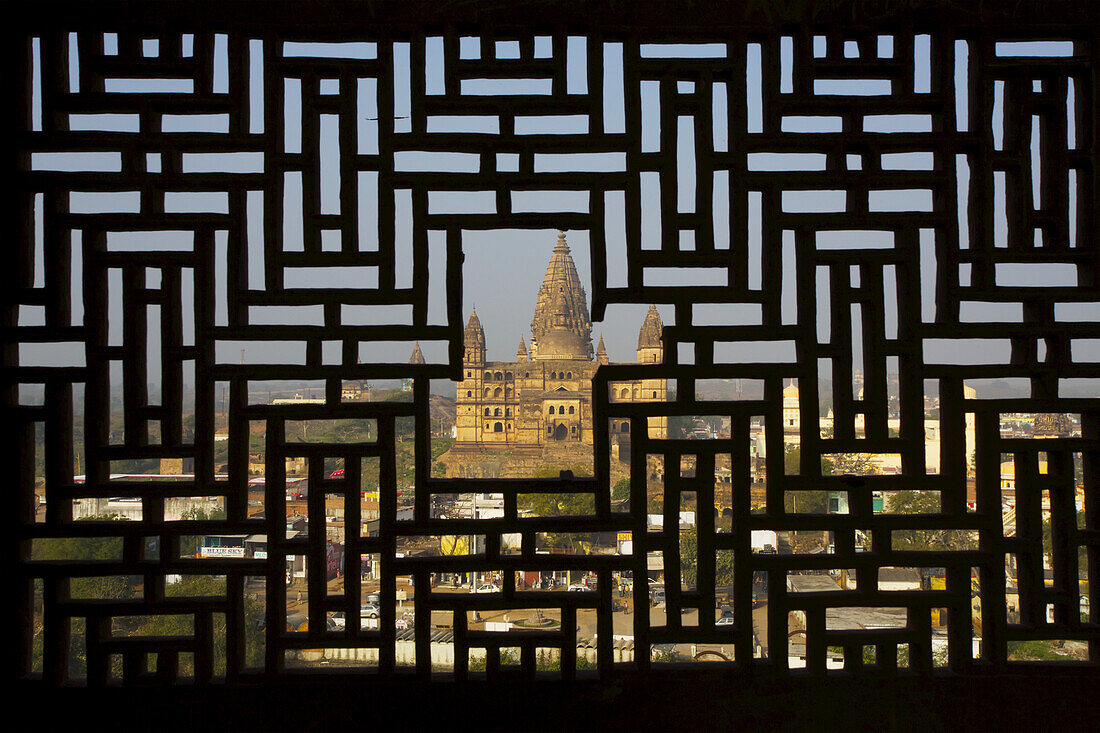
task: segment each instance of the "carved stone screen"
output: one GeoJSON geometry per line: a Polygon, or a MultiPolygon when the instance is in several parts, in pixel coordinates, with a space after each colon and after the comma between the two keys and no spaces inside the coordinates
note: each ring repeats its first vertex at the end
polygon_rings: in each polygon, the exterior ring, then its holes
{"type": "Polygon", "coordinates": [[[629,20],[464,21],[455,14],[373,22],[362,7],[347,17],[266,20],[260,5],[212,24],[191,13],[176,20],[111,7],[104,15],[41,19],[12,41],[8,83],[18,109],[16,182],[5,278],[4,396],[20,555],[16,570],[21,676],[90,684],[233,680],[313,669],[349,674],[606,679],[664,668],[790,671],[1003,673],[1031,659],[1095,666],[1099,654],[1094,577],[1100,569],[1100,302],[1096,208],[1096,27],[893,22],[889,17],[786,25],[760,11],[710,22],[631,25],[629,20]],[[498,229],[559,230],[588,240],[592,322],[621,303],[663,306],[659,361],[601,366],[592,381],[592,476],[453,479],[435,469],[434,386],[464,381],[463,256],[472,232],[498,229]],[[531,515],[524,502],[543,494],[584,496],[589,508],[572,516],[531,515]],[[664,400],[622,400],[618,383],[664,382],[664,400]],[[442,499],[477,495],[470,517],[439,512],[442,499]],[[587,537],[567,551],[542,552],[547,535],[587,537]],[[629,476],[626,494],[613,492],[612,463],[629,476]],[[476,513],[485,496],[500,502],[495,516],[476,513]]]}

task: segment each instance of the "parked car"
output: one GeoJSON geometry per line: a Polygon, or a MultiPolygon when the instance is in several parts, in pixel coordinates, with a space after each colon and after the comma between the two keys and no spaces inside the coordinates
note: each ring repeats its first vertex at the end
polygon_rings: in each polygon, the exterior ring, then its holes
{"type": "Polygon", "coordinates": [[[593,590],[595,588],[591,588],[581,583],[575,583],[568,586],[567,590],[570,591],[583,592],[593,590]]]}
{"type": "Polygon", "coordinates": [[[656,588],[651,591],[651,602],[655,605],[664,604],[666,600],[665,590],[662,586],[661,588],[656,588]]]}
{"type": "Polygon", "coordinates": [[[334,612],[329,618],[330,623],[333,625],[329,628],[340,630],[346,628],[346,620],[344,612],[334,612]]]}
{"type": "Polygon", "coordinates": [[[380,613],[380,607],[375,603],[368,602],[361,605],[361,617],[374,619],[379,617],[380,613]]]}
{"type": "Polygon", "coordinates": [[[732,614],[729,615],[725,615],[720,618],[715,622],[715,626],[734,626],[734,618],[732,614]]]}
{"type": "Polygon", "coordinates": [[[496,593],[501,591],[500,587],[493,583],[484,583],[479,585],[474,589],[473,593],[496,593]]]}

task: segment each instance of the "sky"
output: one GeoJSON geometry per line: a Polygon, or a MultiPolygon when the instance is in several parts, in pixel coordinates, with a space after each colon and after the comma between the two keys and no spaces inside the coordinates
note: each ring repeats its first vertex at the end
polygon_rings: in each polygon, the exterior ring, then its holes
{"type": "MultiPolygon", "coordinates": [[[[463,325],[475,303],[486,332],[490,359],[513,359],[520,336],[529,341],[535,295],[557,236],[555,229],[527,231],[505,230],[463,232],[463,325]]],[[[593,342],[603,335],[612,361],[633,361],[637,334],[646,304],[611,306],[603,323],[593,323],[593,342]]],[[[301,91],[289,83],[287,92],[285,149],[290,152],[318,144],[324,171],[336,172],[340,154],[333,127],[322,116],[318,141],[301,140],[301,91]]],[[[32,158],[32,167],[41,170],[120,171],[121,157],[116,153],[71,154],[63,151],[45,151],[32,158]]],[[[622,52],[620,44],[605,44],[604,101],[608,133],[622,130],[622,52]]],[[[997,281],[1029,287],[1077,283],[1073,267],[998,266],[997,281]]],[[[824,155],[775,153],[750,155],[749,170],[799,171],[824,169],[824,155]]],[[[206,157],[200,154],[184,158],[185,170],[262,171],[263,161],[254,154],[206,157]]],[[[407,152],[394,162],[398,169],[432,171],[470,170],[471,160],[459,156],[407,152]]],[[[287,43],[282,50],[286,57],[313,57],[345,54],[369,59],[378,54],[375,43],[360,43],[337,48],[332,44],[287,43]]],[[[78,346],[44,344],[22,346],[22,363],[83,363],[78,346]]],[[[642,151],[655,149],[660,139],[654,82],[642,82],[642,151]]],[[[409,55],[409,44],[395,44],[395,119],[400,131],[410,104],[408,69],[401,63],[409,55]]],[[[73,211],[134,210],[135,194],[73,194],[73,211]]],[[[571,37],[565,47],[568,66],[567,92],[586,92],[586,40],[571,37]]],[[[746,61],[749,130],[759,122],[760,51],[751,46],[746,61]]],[[[568,232],[568,240],[590,305],[592,292],[587,231],[568,232]]],[[[884,132],[924,130],[930,116],[866,117],[865,129],[884,132]]],[[[661,222],[652,215],[659,191],[653,180],[643,180],[643,248],[654,244],[661,222]]],[[[292,179],[287,199],[282,203],[288,251],[300,247],[301,210],[292,179]]],[[[121,79],[108,82],[108,92],[150,94],[185,91],[176,80],[158,85],[147,80],[121,79]]],[[[694,179],[694,144],[690,127],[679,122],[676,136],[679,176],[688,182],[694,179]]],[[[997,45],[999,54],[1027,56],[1058,56],[1073,52],[1062,43],[997,45]]],[[[667,47],[655,45],[642,47],[642,57],[658,58],[664,55],[712,56],[725,51],[714,45],[667,47]]],[[[885,210],[920,210],[928,205],[919,192],[884,192],[877,203],[885,210]]],[[[427,44],[427,93],[442,90],[442,42],[431,38],[427,44]]],[[[398,262],[411,274],[409,209],[397,202],[398,262]]],[[[318,315],[316,307],[258,313],[254,322],[315,323],[318,315]]],[[[219,210],[224,202],[218,195],[179,194],[169,205],[181,211],[219,210]]],[[[162,120],[165,127],[182,132],[219,131],[225,123],[214,114],[202,118],[162,120]]],[[[626,163],[619,154],[604,154],[565,164],[580,176],[587,170],[618,170],[626,163]]],[[[261,198],[248,196],[249,252],[262,253],[261,198]]],[[[784,211],[819,210],[833,205],[827,191],[814,196],[792,195],[783,201],[784,211]]],[[[250,88],[262,89],[263,58],[278,50],[255,41],[250,44],[250,88]]],[[[929,83],[928,37],[916,37],[914,81],[918,91],[929,83]]],[[[963,318],[1015,321],[1011,305],[975,304],[963,318]]],[[[363,105],[357,143],[361,151],[376,143],[376,128],[371,116],[388,112],[363,105]]],[[[285,344],[249,344],[245,345],[249,361],[283,360],[289,352],[285,344]]],[[[546,132],[578,132],[577,119],[532,117],[525,123],[546,132]]],[[[78,122],[90,129],[134,130],[135,121],[125,114],[78,122]]],[[[957,344],[944,344],[945,357],[966,364],[988,352],[986,344],[961,349],[957,344]]],[[[493,133],[496,118],[438,119],[438,125],[465,125],[465,131],[493,133]]],[[[225,42],[215,43],[214,91],[228,89],[225,42]]],[[[831,89],[824,85],[819,92],[873,96],[881,92],[872,79],[831,89]]],[[[156,248],[186,250],[194,247],[187,233],[158,233],[156,248]]],[[[119,338],[122,307],[117,278],[112,283],[109,316],[113,338],[119,338]]],[[[793,131],[827,131],[837,118],[790,118],[793,131]]],[[[781,91],[789,91],[793,83],[791,43],[781,43],[781,91]]],[[[322,211],[338,204],[339,178],[328,174],[322,179],[322,211]]],[[[568,194],[544,193],[533,205],[552,210],[578,205],[568,194]]],[[[121,251],[149,247],[138,235],[114,234],[107,247],[121,251]]],[[[407,343],[371,352],[372,359],[404,361],[409,357],[407,343]]],[[[462,89],[478,95],[508,92],[507,82],[482,82],[462,89]]],[[[332,286],[361,285],[363,273],[351,269],[331,276],[332,286]]],[[[992,121],[995,140],[1002,140],[1003,91],[996,93],[992,121]]],[[[891,164],[902,167],[925,168],[930,157],[915,153],[896,157],[891,164]]],[[[922,279],[922,320],[933,316],[932,279],[922,279]]],[[[956,46],[954,51],[956,82],[966,79],[968,57],[965,46],[956,46]]],[[[936,265],[930,239],[922,236],[921,257],[923,274],[930,274],[936,265]]],[[[38,211],[36,284],[41,284],[46,265],[42,256],[41,215],[38,211]]],[[[241,344],[223,344],[217,356],[220,362],[237,363],[241,344]]],[[[692,205],[695,187],[690,183],[676,191],[681,212],[692,205]]],[[[995,212],[994,241],[1004,241],[1006,222],[1003,204],[995,212]]],[[[506,42],[488,48],[503,60],[515,55],[519,45],[506,42]]],[[[32,326],[41,316],[39,308],[23,306],[19,323],[32,326]]],[[[740,323],[743,315],[733,307],[726,314],[710,313],[717,323],[740,323]]],[[[852,233],[849,246],[871,244],[881,233],[852,233]]],[[[434,247],[429,267],[437,281],[442,271],[441,248],[434,247]]],[[[1081,343],[1074,356],[1100,355],[1100,342],[1081,343]]],[[[446,358],[441,344],[427,344],[424,351],[430,362],[446,358]]],[[[442,322],[442,297],[433,291],[430,319],[442,322]]],[[[249,265],[249,285],[263,285],[256,255],[249,265]]],[[[624,245],[609,254],[613,279],[624,256],[624,245]]],[[[664,283],[690,282],[693,276],[676,271],[664,274],[664,283]]],[[[712,132],[717,150],[726,144],[724,126],[715,122],[712,132]]],[[[359,93],[361,99],[370,99],[374,90],[360,86],[357,90],[328,89],[333,94],[359,93]]],[[[1087,309],[1069,306],[1067,312],[1077,320],[1096,320],[1087,309]]],[[[477,40],[464,39],[461,45],[464,58],[479,53],[477,40]]],[[[750,251],[759,253],[760,240],[750,213],[750,251]]],[[[871,54],[891,55],[893,43],[885,36],[871,54]]],[[[961,185],[968,185],[969,169],[959,161],[954,162],[961,185]]],[[[360,249],[377,248],[370,231],[360,233],[360,249]]],[[[965,85],[957,83],[956,100],[964,111],[967,106],[965,85]]],[[[259,113],[265,100],[251,93],[250,110],[259,113]]],[[[610,200],[608,218],[621,217],[621,204],[610,200]]],[[[536,57],[550,53],[549,43],[536,40],[536,57]]],[[[150,381],[159,380],[159,361],[150,360],[150,381]]],[[[785,309],[792,307],[794,287],[783,291],[785,309]]],[[[369,223],[371,202],[365,198],[359,211],[369,223]]],[[[994,193],[1003,199],[1004,179],[994,180],[994,193]]],[[[824,52],[824,38],[814,41],[814,55],[824,52]]],[[[728,241],[729,233],[718,225],[715,238],[728,241]]],[[[671,307],[661,306],[662,318],[671,323],[671,307]]],[[[258,114],[251,115],[250,131],[261,133],[257,126],[258,114]]],[[[69,59],[75,67],[80,63],[73,43],[69,59]]],[[[887,301],[887,321],[898,318],[887,301]]],[[[220,273],[226,266],[224,255],[215,261],[220,273]]],[[[542,166],[561,165],[547,155],[542,166]]],[[[1068,209],[1075,209],[1075,193],[1072,189],[1068,209]]],[[[33,113],[40,124],[39,96],[33,113]]],[[[717,205],[716,216],[724,218],[723,204],[717,205]]],[[[1032,158],[1038,160],[1038,145],[1032,144],[1032,158]]],[[[83,315],[78,302],[73,323],[83,315]]],[[[715,97],[716,106],[734,102],[715,97]]],[[[964,112],[955,123],[966,127],[964,112]]],[[[369,190],[369,182],[359,181],[361,190],[369,190]]],[[[150,347],[156,347],[156,334],[150,336],[150,347]]],[[[77,282],[74,300],[81,298],[77,282]]],[[[146,53],[159,51],[146,45],[146,53]]]]}

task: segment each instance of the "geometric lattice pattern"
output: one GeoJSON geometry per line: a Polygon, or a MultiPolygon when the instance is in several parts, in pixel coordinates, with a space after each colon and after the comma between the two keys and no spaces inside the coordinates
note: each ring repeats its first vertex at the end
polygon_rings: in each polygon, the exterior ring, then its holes
{"type": "MultiPolygon", "coordinates": [[[[432,675],[433,613],[452,612],[453,674],[470,675],[471,649],[488,649],[487,675],[501,674],[499,649],[517,648],[518,674],[536,675],[538,650],[555,649],[566,680],[577,674],[577,614],[595,614],[596,674],[651,667],[654,650],[723,644],[732,665],[788,668],[796,642],[812,674],[841,658],[846,668],[1006,668],[1018,643],[1047,640],[1086,643],[1085,665],[1100,659],[1096,588],[1078,583],[1100,573],[1100,367],[1088,357],[1098,338],[1095,34],[1000,38],[987,32],[757,31],[686,38],[439,31],[395,38],[352,26],[312,38],[174,28],[173,33],[104,29],[23,38],[18,230],[5,276],[5,422],[14,425],[22,555],[17,577],[24,627],[20,673],[66,681],[73,648],[83,643],[88,683],[191,674],[198,680],[283,671],[300,650],[377,649],[377,673],[395,673],[399,636],[414,643],[416,673],[432,675]],[[593,320],[616,302],[671,304],[676,318],[664,330],[665,363],[601,367],[593,383],[596,434],[594,478],[467,480],[432,476],[428,380],[461,378],[463,231],[494,228],[587,230],[591,242],[593,320]],[[346,534],[344,577],[357,578],[376,557],[380,601],[377,627],[360,628],[363,591],[350,581],[335,595],[326,585],[326,497],[344,502],[345,527],[360,527],[360,471],[378,461],[379,515],[376,532],[346,534]],[[633,661],[619,661],[613,617],[622,572],[642,580],[656,552],[663,558],[666,598],[663,624],[641,611],[632,616],[633,661]],[[534,538],[541,532],[629,532],[631,555],[536,555],[534,538]],[[470,629],[469,612],[550,607],[561,615],[559,628],[517,635],[470,629]],[[714,477],[722,459],[729,467],[727,514],[698,511],[693,583],[681,582],[683,539],[675,529],[685,493],[701,508],[722,503],[714,477]],[[631,511],[610,501],[608,418],[631,422],[631,511]],[[285,536],[286,458],[308,459],[308,540],[285,536]],[[728,418],[729,432],[708,441],[648,438],[647,420],[698,415],[728,418]],[[520,493],[591,493],[595,512],[589,517],[521,517],[520,493]],[[293,422],[336,419],[373,421],[375,432],[362,443],[310,443],[288,429],[293,422]],[[435,494],[503,494],[502,518],[469,520],[433,517],[435,494]],[[263,556],[196,559],[184,549],[198,535],[267,535],[263,556]],[[516,583],[519,571],[591,569],[596,591],[532,593],[516,583]],[[291,405],[250,404],[250,382],[314,380],[324,401],[291,405]],[[399,557],[399,540],[468,534],[485,538],[476,555],[399,557]],[[762,554],[750,546],[753,531],[827,534],[823,552],[762,554]],[[411,402],[350,402],[340,397],[347,381],[411,379],[411,402]],[[621,404],[607,398],[612,382],[663,377],[677,388],[668,402],[621,404]],[[308,631],[288,630],[287,556],[305,556],[308,631]],[[75,521],[78,502],[123,495],[141,505],[136,522],[75,521]],[[1005,414],[1072,415],[1075,429],[1022,438],[1001,434],[1005,414]],[[942,585],[914,591],[880,591],[881,568],[941,568],[942,585]],[[193,464],[190,480],[119,480],[120,465],[155,459],[193,464]],[[500,572],[502,588],[487,594],[434,593],[434,575],[500,572]],[[447,357],[432,365],[377,357],[382,342],[443,343],[447,357]],[[138,577],[140,597],[78,597],[72,580],[138,577]],[[897,456],[896,473],[822,472],[822,461],[868,454],[897,456]],[[649,458],[666,465],[663,530],[654,532],[645,512],[649,458]],[[398,514],[400,429],[415,429],[411,513],[398,514]],[[701,380],[751,380],[763,386],[758,399],[699,400],[701,380]],[[250,510],[248,461],[251,435],[264,435],[263,519],[250,510]],[[939,498],[938,512],[883,513],[875,497],[903,490],[939,498]],[[174,498],[213,497],[225,518],[166,522],[174,498]],[[855,579],[848,590],[798,593],[794,575],[838,569],[855,579]],[[836,628],[829,619],[848,609],[896,609],[897,625],[836,628]],[[790,498],[824,490],[845,498],[847,513],[795,513],[790,498]],[[122,636],[122,618],[186,617],[180,632],[122,636]],[[37,554],[63,538],[91,538],[109,550],[92,559],[37,554]],[[173,596],[174,575],[225,576],[216,596],[173,596]],[[967,380],[1019,380],[1024,396],[986,400],[967,391],[967,380]],[[939,395],[939,470],[928,468],[925,396],[939,395]],[[702,612],[722,604],[717,565],[732,557],[731,626],[702,612]],[[360,308],[405,306],[407,320],[361,325],[348,315],[360,308]],[[903,533],[943,531],[966,538],[961,546],[906,547],[903,533]],[[1006,530],[1002,463],[1014,464],[1014,532],[1006,530]],[[785,431],[784,387],[798,383],[799,426],[785,431]],[[283,357],[238,364],[240,349],[276,343],[283,357]],[[819,430],[819,385],[831,379],[832,430],[819,430]],[[247,600],[257,580],[268,596],[258,637],[247,600]],[[403,592],[417,598],[409,633],[397,628],[403,592]],[[748,436],[762,424],[767,456],[757,468],[748,436]],[[296,308],[319,314],[311,326],[278,317],[296,308]],[[932,647],[933,626],[945,628],[945,657],[932,647]],[[443,298],[445,319],[432,322],[430,299],[443,298]],[[146,388],[153,363],[163,385],[159,396],[146,388]],[[224,467],[214,459],[219,435],[228,433],[224,467]],[[346,614],[346,628],[325,628],[333,612],[346,614]]],[[[641,580],[632,587],[635,609],[649,605],[641,580]]]]}

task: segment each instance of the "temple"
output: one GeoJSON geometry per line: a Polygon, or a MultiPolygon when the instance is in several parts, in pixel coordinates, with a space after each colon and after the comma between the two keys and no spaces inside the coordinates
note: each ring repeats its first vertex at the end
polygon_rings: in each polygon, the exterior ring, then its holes
{"type": "MultiPolygon", "coordinates": [[[[609,363],[602,337],[593,352],[591,323],[586,296],[562,231],[548,263],[544,280],[537,294],[529,344],[519,341],[514,361],[487,361],[485,334],[475,308],[466,326],[464,336],[463,380],[458,384],[456,406],[456,448],[505,446],[512,448],[591,444],[594,438],[591,381],[598,366],[609,363]]],[[[637,362],[654,363],[663,361],[662,323],[656,308],[651,305],[640,329],[637,346],[637,362]]],[[[665,379],[645,379],[613,384],[613,401],[665,401],[667,387],[665,379]]],[[[629,438],[629,422],[615,421],[609,425],[613,444],[629,438]]],[[[666,426],[661,422],[652,422],[649,427],[650,437],[665,438],[666,426]]]]}

